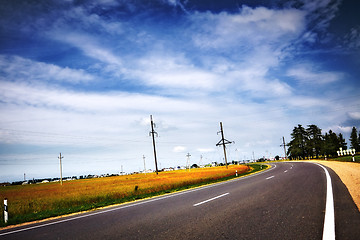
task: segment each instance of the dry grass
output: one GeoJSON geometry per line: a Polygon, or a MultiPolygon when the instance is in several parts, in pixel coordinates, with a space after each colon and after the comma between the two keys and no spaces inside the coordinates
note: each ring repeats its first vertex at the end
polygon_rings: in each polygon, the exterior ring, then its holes
{"type": "Polygon", "coordinates": [[[348,162],[326,161],[313,161],[319,163],[332,169],[337,174],[348,189],[350,194],[352,197],[360,212],[360,164],[358,163],[348,162]]]}
{"type": "MultiPolygon", "coordinates": [[[[34,220],[34,215],[40,215],[45,214],[42,218],[77,211],[86,210],[97,207],[121,202],[126,200],[130,200],[160,192],[168,191],[186,186],[212,181],[235,175],[236,170],[240,173],[248,172],[248,167],[243,165],[232,165],[227,169],[224,167],[218,167],[198,169],[193,169],[190,171],[183,170],[168,172],[160,172],[158,176],[154,173],[130,175],[102,178],[77,180],[65,182],[62,187],[59,183],[50,183],[20,186],[0,187],[0,199],[7,198],[10,219],[17,218],[16,222],[20,222],[29,216],[26,221],[34,220]]],[[[3,205],[0,209],[3,213],[3,205]]]]}

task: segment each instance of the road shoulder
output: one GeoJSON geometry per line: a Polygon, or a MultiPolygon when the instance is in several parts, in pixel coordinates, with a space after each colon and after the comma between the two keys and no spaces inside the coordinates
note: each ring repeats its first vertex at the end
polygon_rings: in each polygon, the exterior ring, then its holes
{"type": "Polygon", "coordinates": [[[340,178],[348,190],[359,211],[360,211],[360,164],[356,163],[347,162],[327,161],[311,161],[314,162],[319,163],[333,170],[340,178]]]}

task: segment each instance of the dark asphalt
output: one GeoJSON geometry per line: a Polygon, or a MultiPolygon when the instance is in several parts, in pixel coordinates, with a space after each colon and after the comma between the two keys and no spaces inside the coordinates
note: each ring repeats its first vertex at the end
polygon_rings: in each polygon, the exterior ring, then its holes
{"type": "MultiPolygon", "coordinates": [[[[326,194],[326,177],[323,169],[315,164],[307,163],[289,163],[273,163],[273,168],[263,173],[211,186],[136,202],[72,217],[0,231],[0,239],[322,239],[326,194]],[[221,195],[226,194],[211,201],[195,206],[193,205],[221,195]],[[15,231],[30,227],[34,228],[18,232],[15,231]],[[7,232],[13,232],[9,234],[1,235],[7,232]]],[[[345,186],[334,172],[328,168],[332,180],[334,195],[336,234],[336,239],[360,239],[360,215],[345,186]]]]}

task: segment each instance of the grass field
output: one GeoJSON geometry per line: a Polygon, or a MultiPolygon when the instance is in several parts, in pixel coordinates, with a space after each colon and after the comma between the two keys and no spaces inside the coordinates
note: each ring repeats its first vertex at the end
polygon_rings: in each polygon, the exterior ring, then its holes
{"type": "MultiPolygon", "coordinates": [[[[158,176],[154,173],[129,175],[101,178],[87,179],[64,182],[62,186],[58,183],[50,183],[19,186],[14,186],[0,187],[0,196],[1,202],[4,198],[8,199],[9,225],[47,218],[101,207],[148,197],[168,192],[184,189],[190,187],[234,177],[236,169],[239,175],[259,170],[259,165],[254,164],[250,167],[243,165],[232,165],[227,169],[224,167],[217,167],[186,170],[181,170],[169,172],[160,172],[158,176]]],[[[6,226],[2,217],[0,221],[0,226],[6,226]]],[[[3,215],[4,207],[2,203],[0,209],[3,215]]]]}

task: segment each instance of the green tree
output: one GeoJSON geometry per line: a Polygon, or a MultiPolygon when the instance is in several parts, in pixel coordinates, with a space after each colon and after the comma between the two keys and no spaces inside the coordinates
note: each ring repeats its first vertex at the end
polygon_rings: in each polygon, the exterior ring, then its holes
{"type": "Polygon", "coordinates": [[[332,130],[329,130],[329,133],[326,133],[324,137],[324,141],[323,150],[324,154],[328,156],[330,155],[333,156],[337,156],[337,151],[339,150],[340,146],[340,144],[338,136],[337,137],[336,133],[332,132],[332,130]]]}
{"type": "Polygon", "coordinates": [[[343,139],[343,135],[340,133],[339,132],[338,138],[340,147],[344,150],[348,149],[347,148],[347,144],[344,138],[343,139]]]}
{"type": "Polygon", "coordinates": [[[357,131],[356,127],[353,127],[352,130],[350,137],[349,141],[350,139],[351,148],[353,148],[357,151],[356,152],[360,151],[360,146],[359,139],[360,137],[358,137],[357,132],[357,131]]]}
{"type": "Polygon", "coordinates": [[[318,158],[320,153],[321,153],[323,142],[323,135],[322,137],[321,129],[317,126],[313,124],[312,125],[308,125],[308,127],[306,130],[307,137],[306,142],[306,146],[307,152],[310,156],[314,156],[317,158],[318,158]]]}
{"type": "Polygon", "coordinates": [[[294,127],[293,131],[291,135],[292,140],[289,142],[288,147],[288,155],[290,159],[302,158],[303,159],[307,156],[306,147],[307,138],[307,134],[305,130],[302,126],[303,125],[298,124],[298,126],[294,127]]]}

